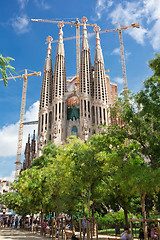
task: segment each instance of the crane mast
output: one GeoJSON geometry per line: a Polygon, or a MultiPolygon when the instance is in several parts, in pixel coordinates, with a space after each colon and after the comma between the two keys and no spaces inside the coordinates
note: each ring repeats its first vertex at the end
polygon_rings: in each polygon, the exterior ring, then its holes
{"type": "MultiPolygon", "coordinates": [[[[123,42],[122,31],[123,30],[118,30],[119,35],[120,49],[121,58],[122,68],[123,82],[124,86],[124,90],[127,90],[128,89],[127,82],[126,68],[125,59],[124,49],[123,42]]],[[[120,25],[118,22],[118,28],[120,29],[120,25]]]]}
{"type": "Polygon", "coordinates": [[[41,76],[41,72],[36,72],[28,74],[27,71],[27,69],[25,69],[25,74],[21,76],[24,80],[23,81],[23,88],[22,92],[21,109],[20,113],[19,130],[18,135],[17,152],[17,156],[15,164],[16,164],[15,175],[15,180],[17,176],[18,176],[21,169],[21,156],[22,150],[23,134],[23,128],[24,124],[25,110],[26,101],[27,85],[28,81],[27,77],[30,76],[35,76],[33,75],[41,76]]]}
{"type": "MultiPolygon", "coordinates": [[[[25,70],[25,74],[17,76],[8,77],[7,79],[9,80],[10,79],[23,78],[23,88],[22,93],[21,108],[20,115],[19,128],[18,135],[17,152],[17,156],[15,164],[16,164],[15,175],[15,180],[17,176],[18,176],[21,169],[21,156],[22,150],[23,132],[23,127],[25,124],[24,125],[25,109],[26,101],[27,85],[28,81],[27,77],[37,75],[37,76],[41,76],[41,72],[28,73],[26,68],[25,70]]],[[[3,79],[0,79],[0,81],[3,81],[3,79]]]]}
{"type": "Polygon", "coordinates": [[[16,164],[15,177],[16,178],[18,176],[21,169],[21,155],[22,149],[23,133],[23,125],[25,113],[26,98],[27,86],[28,79],[27,78],[27,69],[25,69],[25,74],[23,82],[22,98],[21,105],[21,110],[20,114],[19,129],[18,135],[17,152],[17,158],[15,164],[16,164]]]}

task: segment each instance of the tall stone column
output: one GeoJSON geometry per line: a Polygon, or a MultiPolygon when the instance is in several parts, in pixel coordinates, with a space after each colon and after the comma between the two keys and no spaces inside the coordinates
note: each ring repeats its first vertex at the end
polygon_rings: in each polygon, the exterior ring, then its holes
{"type": "Polygon", "coordinates": [[[91,112],[89,115],[89,109],[91,105],[92,97],[91,99],[92,91],[92,80],[93,82],[92,69],[90,55],[90,51],[88,39],[87,34],[87,30],[86,26],[87,18],[83,16],[82,20],[83,26],[83,34],[82,41],[81,54],[80,69],[79,78],[79,82],[80,86],[79,87],[80,107],[80,111],[83,111],[83,113],[80,112],[80,137],[85,140],[89,139],[88,138],[92,133],[91,124],[92,122],[91,117],[92,119],[91,112]]]}
{"type": "Polygon", "coordinates": [[[67,133],[66,128],[66,120],[67,122],[66,115],[65,92],[67,91],[66,78],[65,55],[64,48],[63,38],[63,34],[62,27],[64,26],[63,22],[58,24],[59,30],[59,41],[57,46],[56,57],[53,79],[53,87],[52,96],[53,94],[52,103],[52,108],[54,108],[55,114],[54,122],[52,124],[52,139],[56,145],[60,145],[61,144],[65,141],[67,133]]]}
{"type": "Polygon", "coordinates": [[[41,92],[40,100],[39,113],[38,133],[37,142],[37,157],[41,155],[43,147],[46,145],[49,139],[50,134],[51,131],[48,126],[49,120],[49,115],[51,115],[52,111],[51,107],[52,101],[52,96],[53,76],[53,71],[51,53],[51,48],[52,50],[51,44],[52,40],[53,40],[51,36],[48,36],[47,39],[48,46],[47,51],[47,55],[44,68],[42,85],[41,92]]]}

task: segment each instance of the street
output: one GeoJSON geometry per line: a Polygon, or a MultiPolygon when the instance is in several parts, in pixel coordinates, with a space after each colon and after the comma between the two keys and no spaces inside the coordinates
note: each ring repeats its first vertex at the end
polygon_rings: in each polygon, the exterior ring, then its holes
{"type": "Polygon", "coordinates": [[[37,234],[32,233],[28,231],[29,232],[22,230],[18,229],[4,228],[6,229],[2,228],[4,229],[0,229],[0,240],[16,240],[14,239],[19,240],[36,240],[40,239],[44,240],[44,239],[46,240],[50,238],[46,237],[43,237],[37,234]]]}

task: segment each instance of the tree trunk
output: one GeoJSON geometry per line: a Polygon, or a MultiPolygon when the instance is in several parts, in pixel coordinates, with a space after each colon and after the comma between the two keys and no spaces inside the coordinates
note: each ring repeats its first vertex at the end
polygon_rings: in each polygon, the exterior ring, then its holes
{"type": "Polygon", "coordinates": [[[128,212],[126,207],[126,203],[124,203],[123,206],[124,213],[125,219],[125,226],[128,227],[129,227],[128,216],[128,212]]]}
{"type": "Polygon", "coordinates": [[[91,189],[91,185],[90,183],[89,190],[88,203],[89,216],[90,218],[90,199],[91,189]]]}
{"type": "Polygon", "coordinates": [[[95,209],[96,202],[94,201],[92,205],[92,217],[94,217],[95,209]]]}
{"type": "Polygon", "coordinates": [[[141,196],[140,197],[141,199],[142,213],[144,224],[143,222],[144,234],[144,240],[147,240],[148,239],[147,228],[146,215],[145,204],[145,200],[146,194],[145,193],[141,196]]]}
{"type": "Polygon", "coordinates": [[[59,201],[58,197],[57,200],[57,205],[58,217],[60,213],[59,201]]]}
{"type": "Polygon", "coordinates": [[[71,227],[72,233],[75,233],[75,229],[73,216],[71,213],[71,227]]]}
{"type": "Polygon", "coordinates": [[[33,232],[33,218],[34,214],[32,212],[31,223],[31,232],[33,232]]]}
{"type": "Polygon", "coordinates": [[[43,235],[43,211],[41,209],[41,235],[43,235]]]}

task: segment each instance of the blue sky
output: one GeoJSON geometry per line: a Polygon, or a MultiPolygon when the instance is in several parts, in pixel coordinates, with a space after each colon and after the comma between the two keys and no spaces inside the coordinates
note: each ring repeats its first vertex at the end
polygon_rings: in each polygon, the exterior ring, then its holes
{"type": "MultiPolygon", "coordinates": [[[[52,36],[54,40],[58,39],[58,34],[59,30],[57,24],[45,23],[37,23],[29,21],[32,18],[39,18],[53,20],[73,21],[77,18],[81,19],[85,15],[88,19],[88,23],[97,23],[102,30],[117,28],[117,21],[122,27],[135,23],[140,22],[140,29],[128,29],[123,31],[123,39],[125,52],[128,86],[133,92],[137,92],[142,86],[142,81],[153,73],[147,68],[147,62],[154,57],[154,53],[159,53],[160,47],[160,0],[83,0],[79,1],[67,0],[1,0],[0,28],[0,52],[4,56],[12,56],[15,60],[12,64],[18,73],[22,75],[24,68],[34,71],[40,71],[43,73],[44,64],[47,51],[46,39],[48,35],[52,36]]],[[[3,82],[0,82],[0,177],[6,177],[10,180],[14,175],[18,134],[18,123],[20,116],[20,109],[22,89],[22,80],[9,80],[8,87],[4,87],[3,82]]],[[[118,32],[106,33],[100,35],[105,65],[105,68],[110,70],[109,75],[111,81],[117,83],[119,92],[123,89],[121,60],[120,56],[118,32]]],[[[28,86],[26,108],[26,121],[38,120],[38,108],[42,81],[42,77],[28,77],[28,86]]],[[[67,76],[74,76],[76,73],[76,40],[64,41],[65,46],[66,66],[67,76]]],[[[71,27],[67,25],[63,27],[64,37],[75,36],[75,27],[71,27]]],[[[92,65],[94,64],[95,37],[89,37],[92,65]]],[[[24,138],[23,142],[26,142],[28,132],[32,133],[37,127],[33,126],[24,126],[24,138]]],[[[52,52],[53,66],[55,61],[56,46],[55,42],[52,46],[52,52]]],[[[88,32],[93,32],[93,28],[88,26],[88,32]]]]}

